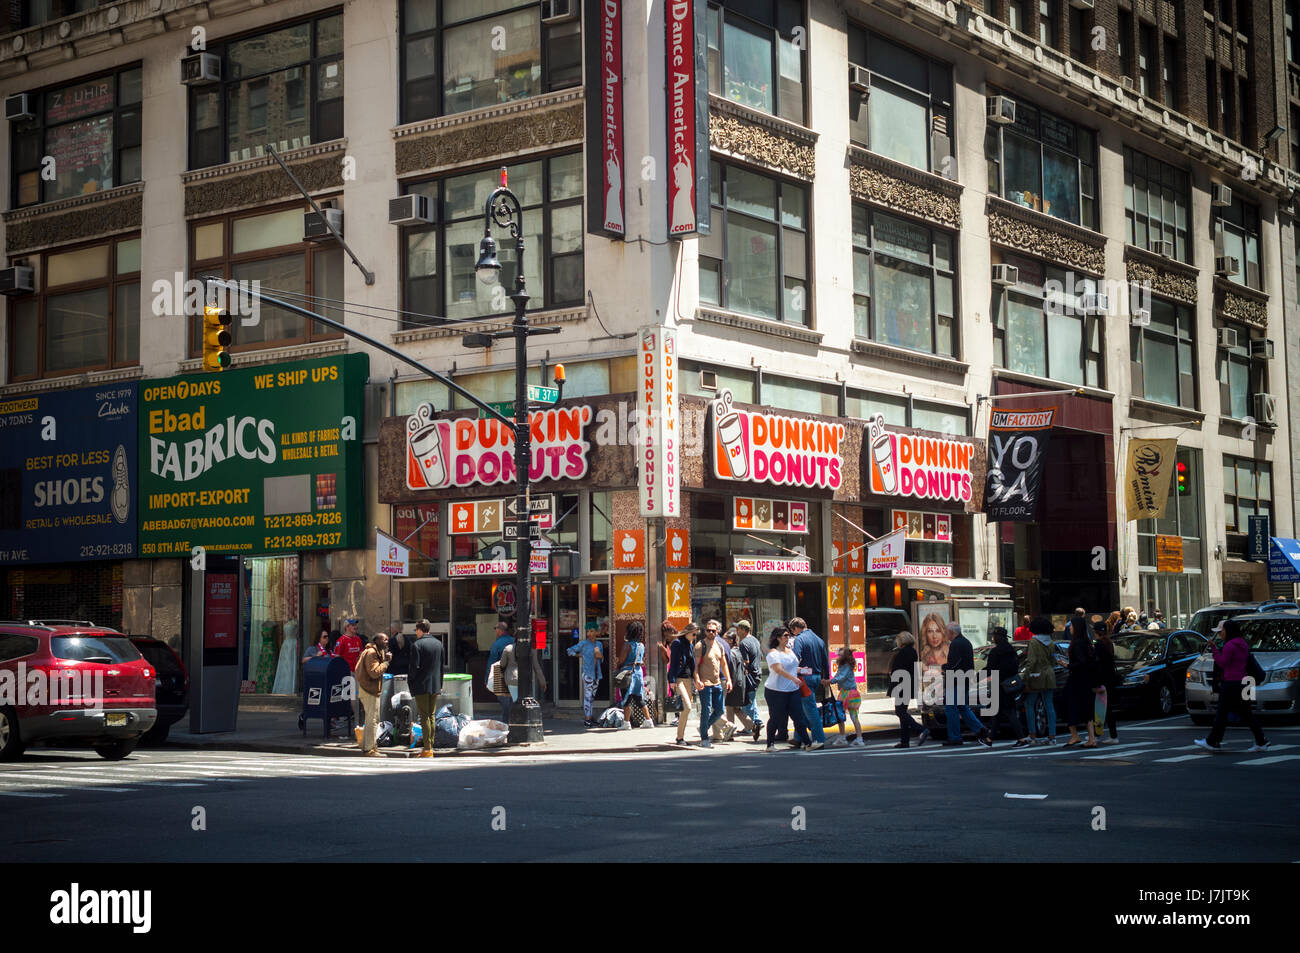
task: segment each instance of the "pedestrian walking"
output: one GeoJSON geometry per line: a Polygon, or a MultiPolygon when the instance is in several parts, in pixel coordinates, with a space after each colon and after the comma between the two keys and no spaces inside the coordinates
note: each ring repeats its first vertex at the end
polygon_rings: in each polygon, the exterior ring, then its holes
{"type": "Polygon", "coordinates": [[[419,757],[434,757],[435,717],[442,686],[443,663],[445,650],[441,640],[432,635],[430,623],[423,619],[415,624],[415,638],[409,642],[408,655],[408,687],[417,705],[422,733],[422,751],[419,757]]]}
{"type": "MultiPolygon", "coordinates": [[[[1095,638],[1094,647],[1097,660],[1099,683],[1106,693],[1104,726],[1108,733],[1107,737],[1098,739],[1105,744],[1116,744],[1118,740],[1114,700],[1116,691],[1123,682],[1116,668],[1116,654],[1110,634],[1106,632],[1105,621],[1095,616],[1096,621],[1093,628],[1095,638]]],[[[1098,724],[1095,728],[1100,735],[1103,726],[1098,724]]]]}
{"type": "Polygon", "coordinates": [[[499,620],[495,625],[496,638],[490,646],[487,664],[488,669],[499,660],[506,645],[512,644],[514,640],[509,624],[503,620],[499,620]]]}
{"type": "Polygon", "coordinates": [[[861,697],[856,680],[854,656],[851,647],[845,646],[840,651],[836,660],[837,667],[832,682],[838,691],[840,708],[837,712],[840,735],[833,743],[833,747],[851,745],[864,747],[859,716],[861,697]],[[855,732],[852,743],[846,737],[846,719],[851,719],[854,725],[855,732]]]}
{"type": "Polygon", "coordinates": [[[744,667],[741,673],[732,672],[734,678],[743,678],[746,687],[745,702],[743,710],[752,723],[752,739],[757,742],[764,725],[757,708],[757,691],[761,676],[759,661],[764,655],[757,637],[753,634],[751,624],[748,620],[742,619],[735,623],[744,667]]]}
{"type": "MultiPolygon", "coordinates": [[[[1217,625],[1211,635],[1222,635],[1223,644],[1220,648],[1212,637],[1208,644],[1216,663],[1222,667],[1223,673],[1215,719],[1208,737],[1194,740],[1197,746],[1213,751],[1220,751],[1229,715],[1234,713],[1251,728],[1255,743],[1248,751],[1252,753],[1267,750],[1271,745],[1264,735],[1254,709],[1253,692],[1248,692],[1245,681],[1252,667],[1250,648],[1243,635],[1240,623],[1233,619],[1226,619],[1217,625]]],[[[1258,672],[1254,677],[1258,681],[1258,672]]]]}
{"type": "Polygon", "coordinates": [[[694,691],[695,661],[693,649],[693,638],[700,628],[693,622],[688,622],[670,645],[670,658],[667,676],[681,705],[676,726],[676,744],[686,746],[685,733],[692,709],[692,698],[694,691]]]}
{"type": "MultiPolygon", "coordinates": [[[[503,648],[501,657],[498,662],[504,679],[507,693],[504,709],[505,720],[508,725],[510,705],[518,699],[518,646],[513,640],[503,648]]],[[[538,699],[544,697],[547,687],[545,676],[539,664],[537,651],[535,649],[528,652],[538,699]]]]}
{"type": "Polygon", "coordinates": [[[696,666],[694,681],[700,703],[700,747],[712,748],[709,734],[711,727],[723,714],[725,694],[730,687],[727,657],[719,637],[722,628],[717,620],[709,620],[704,628],[705,638],[697,643],[694,648],[696,666]]]}
{"type": "Polygon", "coordinates": [[[596,627],[591,627],[586,630],[584,639],[566,650],[568,655],[580,658],[580,674],[583,690],[584,727],[589,728],[597,727],[593,712],[595,694],[602,674],[603,651],[597,637],[596,627]]]}
{"type": "Polygon", "coordinates": [[[1108,634],[1113,636],[1120,628],[1123,621],[1123,617],[1120,611],[1116,610],[1111,612],[1105,621],[1106,630],[1108,634]]]}
{"type": "Polygon", "coordinates": [[[1021,625],[1016,628],[1013,635],[1014,641],[1027,641],[1032,638],[1031,619],[1030,615],[1023,615],[1021,621],[1021,625]]]}
{"type": "Polygon", "coordinates": [[[801,683],[797,673],[798,658],[791,648],[793,636],[787,627],[773,628],[769,641],[769,651],[766,657],[769,674],[765,684],[765,696],[768,710],[766,751],[772,752],[778,732],[786,730],[788,720],[794,720],[796,747],[806,747],[809,741],[800,694],[801,683]]]}
{"type": "Polygon", "coordinates": [[[1067,623],[1070,644],[1068,656],[1067,705],[1070,734],[1070,739],[1064,747],[1082,746],[1092,748],[1097,746],[1094,721],[1095,693],[1100,684],[1095,651],[1084,618],[1076,616],[1067,623]],[[1088,742],[1083,743],[1078,730],[1087,725],[1088,742]]]}
{"type": "Polygon", "coordinates": [[[625,676],[626,687],[622,699],[622,706],[627,727],[633,727],[634,712],[642,726],[653,727],[654,722],[645,700],[645,666],[646,646],[644,642],[644,624],[637,620],[628,623],[626,641],[619,659],[619,676],[625,676]]]}
{"type": "Polygon", "coordinates": [[[314,658],[326,657],[330,657],[330,633],[327,629],[323,629],[319,633],[317,643],[313,646],[309,647],[302,660],[304,664],[314,658]]]}
{"type": "Polygon", "coordinates": [[[1025,710],[1029,742],[1033,744],[1043,743],[1055,744],[1057,725],[1055,698],[1057,683],[1052,650],[1053,646],[1052,637],[1054,630],[1050,620],[1042,615],[1030,621],[1031,638],[1027,648],[1024,680],[1025,684],[1025,710]],[[1044,708],[1047,730],[1046,736],[1037,737],[1037,710],[1040,703],[1044,708]]]}
{"type": "Polygon", "coordinates": [[[391,660],[391,654],[387,649],[388,638],[384,633],[377,633],[372,641],[360,653],[355,674],[359,699],[364,717],[361,745],[363,756],[381,756],[377,748],[377,739],[379,704],[383,677],[391,660]]]}
{"type": "Polygon", "coordinates": [[[915,638],[910,632],[902,631],[895,638],[896,651],[890,661],[891,696],[894,702],[894,709],[900,724],[900,742],[893,747],[908,748],[913,730],[918,734],[918,747],[924,744],[931,734],[930,729],[917,722],[909,713],[909,706],[917,695],[919,659],[915,647],[915,638]]]}
{"type": "Polygon", "coordinates": [[[945,679],[944,691],[945,695],[944,706],[947,736],[944,746],[959,746],[963,744],[961,727],[963,720],[976,734],[976,740],[981,744],[992,746],[990,734],[968,702],[973,693],[975,666],[972,645],[962,633],[959,622],[950,622],[947,627],[948,639],[948,658],[943,667],[945,679]]]}
{"type": "Polygon", "coordinates": [[[995,736],[1000,723],[1008,722],[1016,739],[1015,748],[1026,747],[1031,743],[1026,739],[1019,717],[1018,702],[1025,686],[1019,672],[1019,663],[1015,650],[1010,643],[1005,627],[997,626],[989,631],[993,646],[988,655],[985,670],[990,676],[993,713],[988,729],[991,738],[995,736]]]}
{"type": "Polygon", "coordinates": [[[744,733],[752,735],[755,730],[755,722],[746,710],[747,685],[744,675],[745,662],[739,644],[739,634],[737,628],[731,627],[726,634],[728,669],[731,679],[731,683],[724,700],[726,707],[724,721],[716,724],[725,724],[725,735],[722,740],[731,741],[738,727],[743,728],[744,733]]]}
{"type": "Polygon", "coordinates": [[[829,657],[825,642],[809,628],[801,617],[794,617],[786,625],[794,636],[792,647],[799,659],[799,673],[811,694],[802,697],[806,722],[812,739],[811,750],[817,750],[825,747],[825,734],[818,708],[818,704],[824,696],[823,681],[829,677],[829,657]]]}

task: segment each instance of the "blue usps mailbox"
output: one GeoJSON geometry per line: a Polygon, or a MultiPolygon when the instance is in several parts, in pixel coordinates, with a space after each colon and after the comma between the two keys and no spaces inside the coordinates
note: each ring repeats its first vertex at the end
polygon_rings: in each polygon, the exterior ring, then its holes
{"type": "Polygon", "coordinates": [[[354,712],[351,694],[355,692],[351,670],[344,658],[334,657],[311,658],[304,664],[303,681],[303,709],[299,719],[299,727],[306,735],[306,719],[311,718],[323,719],[323,736],[329,738],[331,718],[347,717],[350,736],[352,732],[354,712]]]}

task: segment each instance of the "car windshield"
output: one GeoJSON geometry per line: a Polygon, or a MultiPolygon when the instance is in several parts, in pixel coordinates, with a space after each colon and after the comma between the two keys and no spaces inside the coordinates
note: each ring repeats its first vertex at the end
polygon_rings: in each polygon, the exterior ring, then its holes
{"type": "Polygon", "coordinates": [[[76,635],[74,636],[56,636],[51,639],[51,651],[54,657],[66,660],[96,662],[108,664],[133,662],[141,659],[140,653],[125,636],[112,636],[76,635]]]}
{"type": "Polygon", "coordinates": [[[1165,649],[1165,636],[1133,635],[1125,636],[1121,635],[1113,638],[1116,661],[1154,661],[1163,657],[1165,649]]]}
{"type": "Polygon", "coordinates": [[[1190,628],[1205,638],[1209,638],[1212,631],[1219,621],[1238,615],[1253,612],[1253,609],[1238,607],[1233,608],[1204,609],[1194,613],[1190,628]]]}
{"type": "Polygon", "coordinates": [[[1259,619],[1242,624],[1243,635],[1252,649],[1258,652],[1293,652],[1300,651],[1300,617],[1285,619],[1259,619]]]}

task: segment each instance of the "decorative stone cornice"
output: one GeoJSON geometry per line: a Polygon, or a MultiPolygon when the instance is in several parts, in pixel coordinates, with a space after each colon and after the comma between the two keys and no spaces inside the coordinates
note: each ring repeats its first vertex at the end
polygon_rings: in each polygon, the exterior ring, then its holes
{"type": "Polygon", "coordinates": [[[960,197],[962,186],[952,180],[909,167],[856,146],[849,146],[850,191],[854,196],[882,205],[904,214],[921,218],[933,223],[953,228],[961,228],[960,197]]]}
{"type": "Polygon", "coordinates": [[[817,134],[803,127],[712,95],[709,100],[710,112],[709,136],[711,150],[800,178],[809,182],[813,181],[815,170],[815,146],[817,134]]]}
{"type": "MultiPolygon", "coordinates": [[[[299,191],[270,156],[187,172],[184,177],[184,215],[191,218],[263,205],[300,196],[299,191]]],[[[347,148],[347,140],[337,140],[281,154],[283,159],[308,192],[314,194],[343,188],[342,158],[347,148]]]]}
{"type": "Polygon", "coordinates": [[[702,306],[697,309],[695,317],[696,322],[709,323],[818,345],[824,337],[821,332],[799,325],[753,317],[726,310],[702,306]]]}
{"type": "Polygon", "coordinates": [[[1239,321],[1258,328],[1267,328],[1268,320],[1267,307],[1269,298],[1265,293],[1234,284],[1216,277],[1215,283],[1216,309],[1216,316],[1223,319],[1239,321]]]}
{"type": "Polygon", "coordinates": [[[959,379],[964,378],[969,369],[969,364],[952,358],[883,344],[863,338],[855,338],[850,345],[853,353],[863,355],[879,361],[908,365],[942,373],[959,379]]]}
{"type": "MultiPolygon", "coordinates": [[[[232,366],[236,368],[263,365],[287,361],[319,357],[328,354],[347,351],[347,342],[343,338],[282,347],[232,353],[232,366]]],[[[202,367],[201,357],[178,361],[178,373],[191,373],[200,371],[202,367]]]]}
{"type": "Polygon", "coordinates": [[[989,196],[986,203],[989,237],[992,242],[1099,276],[1104,272],[1104,236],[1055,219],[1050,216],[1017,205],[994,196],[989,196]]]}
{"type": "Polygon", "coordinates": [[[568,90],[563,93],[526,99],[502,106],[410,125],[394,130],[396,175],[400,177],[439,171],[462,165],[543,151],[565,145],[582,144],[584,132],[584,110],[581,90],[568,90]]]}
{"type": "Polygon", "coordinates": [[[82,373],[0,386],[0,395],[13,395],[27,393],[37,393],[64,389],[84,387],[96,384],[139,379],[144,377],[143,367],[137,366],[82,373]]]}
{"type": "Polygon", "coordinates": [[[5,252],[10,256],[72,242],[77,242],[141,228],[143,183],[135,183],[105,191],[16,210],[5,213],[5,252]]]}
{"type": "Polygon", "coordinates": [[[1147,286],[1156,294],[1194,305],[1197,300],[1197,271],[1194,267],[1179,263],[1128,244],[1125,249],[1126,278],[1129,282],[1147,286]]]}
{"type": "MultiPolygon", "coordinates": [[[[511,319],[506,316],[499,316],[494,319],[485,319],[480,323],[470,323],[460,322],[407,329],[393,333],[390,340],[394,344],[408,344],[422,341],[461,337],[467,334],[501,329],[501,325],[511,319]]],[[[580,322],[588,317],[588,310],[583,308],[528,313],[529,327],[543,327],[580,322]]]]}

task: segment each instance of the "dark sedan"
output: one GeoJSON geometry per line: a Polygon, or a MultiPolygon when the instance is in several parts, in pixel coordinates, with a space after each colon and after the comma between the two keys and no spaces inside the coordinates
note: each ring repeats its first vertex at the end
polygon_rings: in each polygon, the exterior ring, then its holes
{"type": "Polygon", "coordinates": [[[1184,704],[1188,668],[1204,650],[1207,641],[1193,630],[1148,630],[1116,634],[1113,638],[1117,673],[1121,680],[1120,686],[1111,693],[1111,703],[1118,710],[1144,709],[1160,715],[1170,715],[1176,706],[1184,704]]]}
{"type": "Polygon", "coordinates": [[[153,667],[156,675],[155,692],[157,719],[153,727],[143,735],[141,740],[145,744],[161,744],[166,740],[171,725],[182,719],[188,713],[188,676],[181,660],[166,642],[146,636],[131,636],[130,640],[142,655],[153,667]]]}

